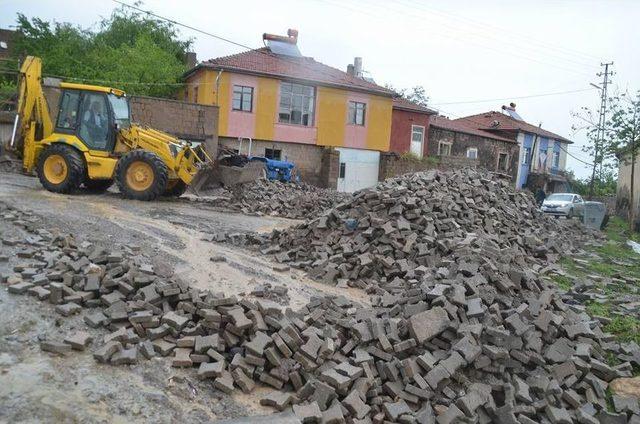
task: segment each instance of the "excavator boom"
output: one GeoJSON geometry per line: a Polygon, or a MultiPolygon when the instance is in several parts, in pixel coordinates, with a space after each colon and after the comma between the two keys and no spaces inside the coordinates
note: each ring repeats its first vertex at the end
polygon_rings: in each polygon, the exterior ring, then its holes
{"type": "Polygon", "coordinates": [[[36,164],[36,140],[45,138],[53,134],[53,126],[48,107],[42,88],[41,73],[42,64],[40,58],[28,56],[22,64],[19,79],[18,108],[18,140],[12,140],[11,148],[16,151],[23,161],[23,167],[26,172],[31,172],[36,164]]]}

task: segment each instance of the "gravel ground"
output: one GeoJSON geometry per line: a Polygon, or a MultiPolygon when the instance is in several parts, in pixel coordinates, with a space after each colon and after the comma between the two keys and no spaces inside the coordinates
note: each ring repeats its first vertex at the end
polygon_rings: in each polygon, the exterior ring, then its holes
{"type": "MultiPolygon", "coordinates": [[[[63,319],[50,305],[27,296],[13,296],[0,287],[0,422],[126,422],[141,421],[164,422],[201,422],[269,413],[256,402],[263,391],[258,390],[249,396],[240,393],[229,396],[214,389],[210,383],[197,380],[193,371],[171,368],[168,360],[159,358],[128,367],[115,367],[97,364],[89,353],[74,353],[62,358],[41,351],[38,342],[44,338],[60,339],[76,330],[88,330],[96,337],[104,337],[105,331],[88,329],[82,321],[82,315],[63,319]]],[[[29,210],[42,217],[44,227],[74,234],[79,241],[85,240],[107,248],[120,244],[136,245],[157,263],[170,264],[185,280],[198,287],[241,295],[266,282],[287,287],[291,307],[295,308],[321,292],[337,292],[337,289],[310,280],[300,271],[276,272],[270,259],[234,246],[222,245],[200,240],[204,231],[269,231],[275,228],[284,228],[297,222],[273,217],[254,217],[211,209],[202,205],[176,201],[141,202],[123,200],[115,193],[96,195],[59,195],[42,190],[37,179],[16,174],[0,173],[0,201],[23,210],[29,210]],[[225,261],[211,262],[211,256],[223,256],[225,261]]],[[[10,256],[9,262],[0,262],[0,272],[8,272],[23,259],[15,257],[15,248],[0,245],[0,255],[10,256]]],[[[0,235],[23,236],[22,231],[10,223],[0,221],[0,235]]],[[[341,293],[366,302],[365,294],[355,291],[341,293]]]]}

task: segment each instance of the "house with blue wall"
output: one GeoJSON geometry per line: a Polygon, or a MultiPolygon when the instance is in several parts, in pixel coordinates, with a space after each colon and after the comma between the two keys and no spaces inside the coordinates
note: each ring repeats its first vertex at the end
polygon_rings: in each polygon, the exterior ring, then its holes
{"type": "Polygon", "coordinates": [[[534,191],[542,187],[547,193],[568,191],[568,186],[565,174],[568,145],[573,143],[571,140],[537,126],[525,122],[515,111],[515,104],[510,107],[503,106],[503,110],[510,113],[491,111],[466,117],[464,119],[477,125],[478,129],[515,140],[520,146],[518,170],[516,180],[516,189],[528,188],[534,191]]]}

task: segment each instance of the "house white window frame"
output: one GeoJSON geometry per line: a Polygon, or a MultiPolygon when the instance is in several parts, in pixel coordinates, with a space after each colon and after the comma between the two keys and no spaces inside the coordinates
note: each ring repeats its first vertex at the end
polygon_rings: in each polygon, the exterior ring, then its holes
{"type": "Polygon", "coordinates": [[[453,143],[444,141],[439,141],[438,148],[438,156],[451,156],[451,152],[452,144],[453,143]],[[448,150],[447,154],[445,155],[442,154],[442,150],[443,146],[447,146],[447,150],[448,150]]]}
{"type": "Polygon", "coordinates": [[[411,127],[410,150],[410,152],[416,154],[420,157],[423,157],[424,147],[425,133],[426,129],[425,126],[416,125],[412,125],[411,127]],[[415,153],[413,150],[413,142],[418,143],[418,141],[414,140],[414,135],[419,133],[421,136],[419,153],[415,153]],[[420,131],[416,131],[417,128],[420,131]]]}
{"type": "Polygon", "coordinates": [[[347,121],[349,125],[365,126],[366,118],[366,113],[367,105],[365,102],[355,101],[350,100],[348,103],[348,114],[347,121]]]}
{"type": "Polygon", "coordinates": [[[466,157],[469,159],[478,159],[478,148],[476,147],[468,147],[466,153],[466,157]],[[469,153],[473,151],[474,153],[474,157],[470,157],[469,153]]]}
{"type": "Polygon", "coordinates": [[[509,167],[509,154],[506,152],[499,152],[498,154],[496,166],[496,170],[499,171],[507,172],[509,167]],[[500,168],[500,159],[501,155],[504,155],[506,159],[505,160],[505,165],[503,169],[500,168]]]}
{"type": "Polygon", "coordinates": [[[558,151],[553,151],[552,156],[552,168],[554,169],[558,169],[560,166],[560,152],[558,151]]]}
{"type": "Polygon", "coordinates": [[[316,87],[309,85],[300,84],[284,81],[280,81],[280,94],[278,108],[278,123],[282,124],[302,126],[303,127],[313,127],[315,115],[315,105],[317,94],[316,87]],[[293,118],[293,112],[297,111],[295,103],[300,103],[300,122],[296,122],[293,118]],[[288,116],[288,119],[283,118],[283,113],[288,116]],[[304,121],[307,115],[307,122],[304,121]]]}

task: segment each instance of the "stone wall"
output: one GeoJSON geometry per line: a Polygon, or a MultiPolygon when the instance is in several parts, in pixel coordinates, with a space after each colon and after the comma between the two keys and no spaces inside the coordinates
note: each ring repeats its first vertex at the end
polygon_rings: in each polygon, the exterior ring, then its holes
{"type": "Polygon", "coordinates": [[[438,151],[439,141],[451,143],[451,155],[445,159],[453,166],[461,159],[463,164],[466,157],[468,148],[473,147],[478,148],[477,159],[477,166],[492,172],[499,172],[508,174],[514,182],[517,176],[519,160],[519,145],[515,142],[502,141],[485,137],[430,126],[429,133],[429,137],[428,152],[429,156],[438,156],[438,151]],[[507,170],[498,170],[498,159],[500,153],[507,153],[508,157],[507,170]]]}
{"type": "Polygon", "coordinates": [[[326,188],[337,189],[337,181],[339,176],[340,162],[340,152],[331,148],[324,148],[322,152],[320,186],[326,188]]]}
{"type": "Polygon", "coordinates": [[[204,142],[207,147],[207,152],[215,158],[217,154],[218,136],[218,107],[214,106],[191,103],[169,99],[165,99],[139,96],[132,96],[130,101],[132,121],[173,135],[182,139],[198,142],[204,142]]]}
{"type": "Polygon", "coordinates": [[[432,157],[419,159],[407,156],[401,156],[395,153],[390,152],[388,153],[381,153],[380,160],[379,177],[379,181],[396,176],[433,169],[438,169],[447,170],[468,167],[476,168],[478,165],[478,161],[464,157],[432,157]]]}
{"type": "Polygon", "coordinates": [[[15,112],[0,111],[0,154],[4,153],[5,146],[10,141],[13,129],[14,122],[15,118],[15,112]]]}
{"type": "Polygon", "coordinates": [[[429,169],[437,168],[438,164],[437,158],[436,160],[424,158],[421,159],[404,157],[392,152],[382,153],[381,152],[380,159],[379,171],[378,178],[380,182],[388,178],[409,173],[419,172],[429,169]]]}
{"type": "MultiPolygon", "coordinates": [[[[286,160],[294,163],[301,181],[314,185],[322,187],[326,186],[328,181],[326,176],[323,176],[323,168],[322,164],[324,148],[315,145],[257,140],[253,140],[251,154],[254,156],[265,156],[265,149],[281,150],[281,160],[286,160]]],[[[219,138],[220,147],[225,147],[238,150],[239,146],[239,142],[237,138],[221,137],[219,138]]],[[[244,140],[241,153],[248,154],[248,142],[244,140]]]]}

